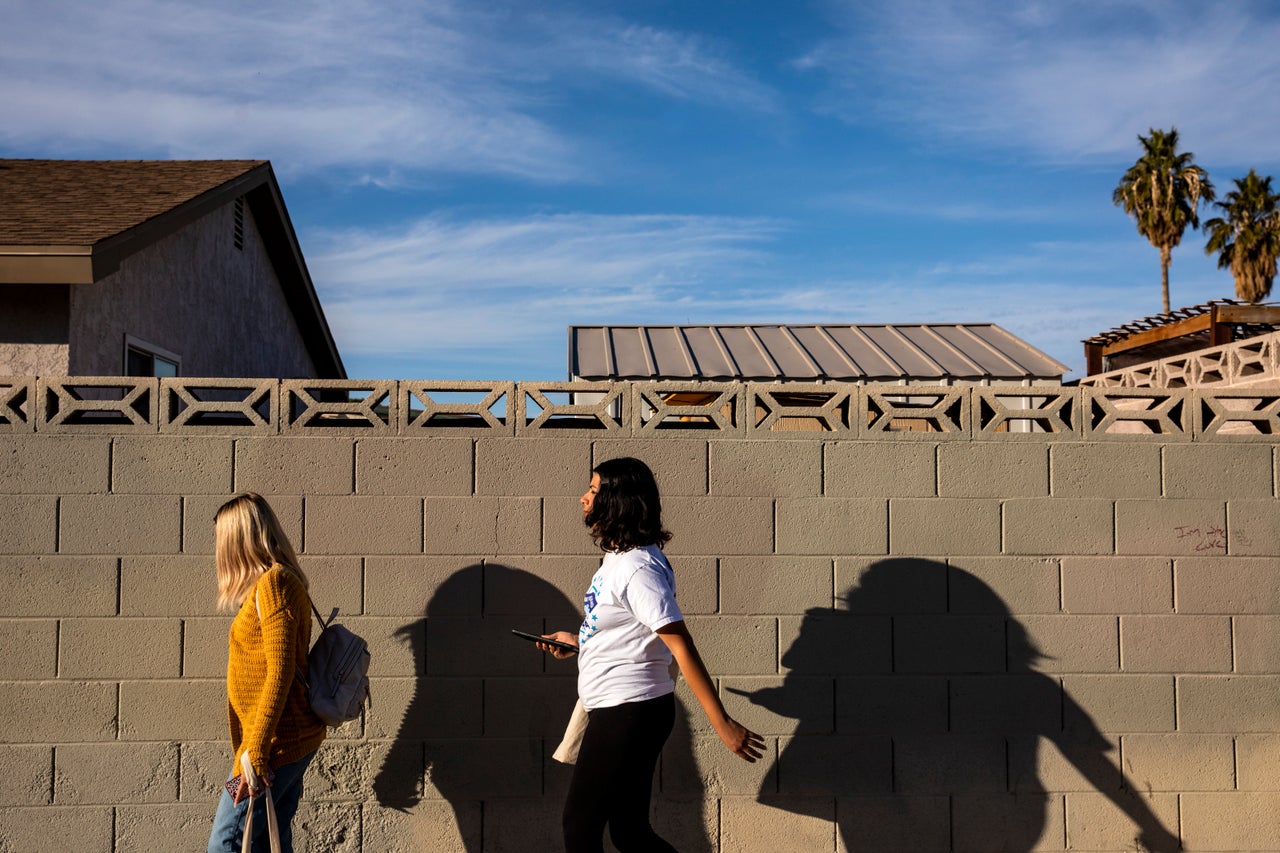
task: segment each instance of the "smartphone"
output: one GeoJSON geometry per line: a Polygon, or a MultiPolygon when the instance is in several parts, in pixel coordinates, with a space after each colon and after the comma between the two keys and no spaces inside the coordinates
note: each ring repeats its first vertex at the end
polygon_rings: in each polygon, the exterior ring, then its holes
{"type": "Polygon", "coordinates": [[[523,639],[538,643],[546,643],[557,649],[571,653],[577,653],[579,648],[575,645],[512,629],[513,634],[523,639]]]}

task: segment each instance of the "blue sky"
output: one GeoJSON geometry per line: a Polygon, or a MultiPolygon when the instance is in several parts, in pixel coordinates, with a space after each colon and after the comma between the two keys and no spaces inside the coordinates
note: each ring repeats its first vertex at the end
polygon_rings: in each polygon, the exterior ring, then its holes
{"type": "MultiPolygon", "coordinates": [[[[1272,2],[1000,2],[665,0],[567,2],[207,2],[0,0],[0,157],[270,158],[348,371],[353,378],[560,380],[566,378],[566,327],[571,324],[787,322],[996,322],[1082,373],[1081,338],[1160,310],[1158,255],[1109,198],[1119,177],[1138,155],[1137,133],[1174,126],[1223,194],[1249,168],[1280,176],[1280,7],[1272,2]]],[[[1171,293],[1175,307],[1233,294],[1232,278],[1203,253],[1204,236],[1190,231],[1172,260],[1171,293]]]]}

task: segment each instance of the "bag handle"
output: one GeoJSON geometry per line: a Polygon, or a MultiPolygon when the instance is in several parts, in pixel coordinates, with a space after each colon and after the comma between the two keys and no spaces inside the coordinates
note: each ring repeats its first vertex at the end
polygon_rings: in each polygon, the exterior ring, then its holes
{"type": "Polygon", "coordinates": [[[271,853],[278,853],[282,851],[277,817],[270,787],[262,785],[260,777],[255,772],[247,751],[241,754],[241,766],[244,778],[249,787],[250,797],[246,818],[241,853],[252,853],[254,801],[260,797],[263,798],[268,827],[269,844],[271,853]],[[255,794],[256,789],[259,793],[255,794]]]}

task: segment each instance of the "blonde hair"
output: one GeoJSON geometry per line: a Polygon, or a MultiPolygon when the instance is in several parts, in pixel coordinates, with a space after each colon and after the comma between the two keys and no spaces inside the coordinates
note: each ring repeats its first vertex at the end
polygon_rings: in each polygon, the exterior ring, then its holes
{"type": "Polygon", "coordinates": [[[257,493],[243,493],[222,504],[215,516],[215,547],[218,591],[217,606],[220,611],[234,610],[241,605],[262,573],[277,565],[295,573],[306,588],[310,585],[298,562],[296,554],[269,503],[257,493]]]}

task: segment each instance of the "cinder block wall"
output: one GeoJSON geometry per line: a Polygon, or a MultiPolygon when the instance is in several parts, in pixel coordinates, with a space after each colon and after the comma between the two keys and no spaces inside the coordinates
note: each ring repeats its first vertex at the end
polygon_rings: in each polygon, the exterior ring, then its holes
{"type": "Polygon", "coordinates": [[[298,849],[333,851],[555,851],[569,770],[550,759],[573,703],[575,665],[547,659],[508,631],[573,629],[596,560],[577,505],[593,463],[624,454],[648,460],[661,484],[681,605],[731,713],[767,738],[768,759],[750,766],[724,751],[689,694],[656,778],[655,822],[681,851],[1115,851],[1135,849],[1280,850],[1280,499],[1277,495],[1277,396],[1110,389],[919,389],[813,386],[806,400],[784,397],[782,386],[701,385],[710,408],[667,405],[675,386],[110,380],[16,379],[0,381],[0,650],[0,851],[203,850],[218,789],[229,769],[223,678],[229,617],[214,613],[212,513],[229,494],[249,489],[268,495],[300,550],[320,609],[335,608],[373,644],[374,706],[365,719],[333,732],[307,776],[298,849]]]}

